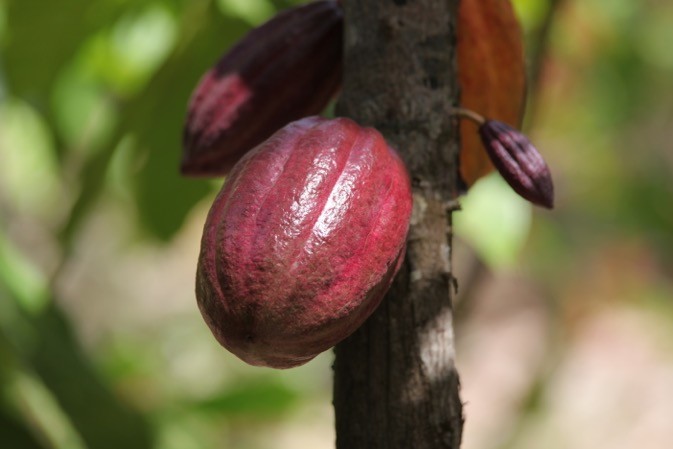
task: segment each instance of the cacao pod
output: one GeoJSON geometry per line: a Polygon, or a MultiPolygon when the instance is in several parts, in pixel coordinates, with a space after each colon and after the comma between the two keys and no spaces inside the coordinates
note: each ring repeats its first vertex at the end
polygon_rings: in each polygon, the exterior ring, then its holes
{"type": "Polygon", "coordinates": [[[254,29],[225,54],[216,65],[204,75],[191,98],[183,136],[183,158],[181,166],[182,174],[192,176],[224,176],[241,156],[291,121],[321,112],[339,89],[342,76],[342,38],[343,14],[340,6],[334,0],[322,0],[283,11],[264,24],[254,29]]]}
{"type": "Polygon", "coordinates": [[[507,183],[521,196],[532,203],[551,209],[554,202],[554,190],[550,171],[546,163],[538,151],[524,134],[504,123],[494,120],[487,120],[479,128],[479,134],[488,155],[493,163],[507,183]]]}
{"type": "Polygon", "coordinates": [[[197,272],[196,296],[202,315],[218,341],[227,349],[249,364],[281,368],[303,364],[353,333],[377,307],[402,262],[412,205],[410,182],[404,164],[375,129],[361,127],[347,118],[329,119],[310,117],[289,124],[243,157],[234,167],[213,204],[204,228],[197,272]]]}

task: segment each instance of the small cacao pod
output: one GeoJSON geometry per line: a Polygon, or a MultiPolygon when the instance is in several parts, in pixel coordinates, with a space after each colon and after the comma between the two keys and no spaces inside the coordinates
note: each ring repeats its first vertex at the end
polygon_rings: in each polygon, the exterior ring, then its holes
{"type": "Polygon", "coordinates": [[[479,128],[479,133],[486,151],[492,162],[505,180],[520,196],[536,205],[551,209],[554,203],[554,189],[550,171],[545,161],[536,148],[523,133],[502,122],[495,120],[486,120],[479,128]]]}
{"type": "Polygon", "coordinates": [[[321,112],[339,89],[341,81],[343,11],[334,0],[321,0],[283,11],[264,24],[252,30],[220,59],[216,65],[204,75],[191,98],[183,136],[183,159],[181,165],[182,174],[192,176],[225,176],[241,156],[291,121],[321,112]]]}
{"type": "Polygon", "coordinates": [[[200,311],[217,340],[227,349],[249,364],[281,368],[287,368],[303,364],[353,333],[377,307],[402,262],[412,205],[409,176],[401,159],[376,130],[361,127],[349,119],[310,117],[289,124],[243,157],[232,170],[210,210],[204,229],[197,272],[196,295],[200,311]]]}

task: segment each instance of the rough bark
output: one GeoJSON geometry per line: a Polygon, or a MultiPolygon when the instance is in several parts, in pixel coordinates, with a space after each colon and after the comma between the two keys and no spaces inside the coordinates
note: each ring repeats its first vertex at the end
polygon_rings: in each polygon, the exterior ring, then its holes
{"type": "Polygon", "coordinates": [[[451,231],[451,203],[457,192],[457,171],[458,153],[457,126],[447,111],[458,99],[455,60],[455,22],[458,0],[346,0],[344,86],[337,114],[351,117],[362,124],[377,127],[401,154],[408,166],[414,186],[414,211],[408,242],[406,262],[384,302],[363,327],[336,348],[334,402],[336,417],[337,449],[418,449],[459,448],[463,423],[458,376],[455,370],[452,320],[451,231]]]}

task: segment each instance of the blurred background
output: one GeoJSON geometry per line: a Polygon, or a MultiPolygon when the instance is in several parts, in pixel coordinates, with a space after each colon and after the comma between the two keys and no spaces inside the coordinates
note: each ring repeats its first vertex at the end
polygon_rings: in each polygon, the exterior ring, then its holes
{"type": "MultiPolygon", "coordinates": [[[[192,288],[203,220],[221,181],[186,180],[177,176],[181,134],[187,100],[200,75],[246,30],[296,2],[276,0],[0,0],[0,447],[11,449],[231,449],[333,448],[334,436],[331,402],[331,351],[302,367],[285,372],[248,367],[218,346],[196,308],[192,288]]],[[[455,224],[457,238],[454,264],[460,284],[456,307],[457,353],[466,417],[465,449],[550,448],[670,449],[673,444],[673,22],[673,3],[661,0],[515,0],[526,35],[531,81],[526,129],[551,166],[557,190],[557,207],[551,212],[534,209],[514,195],[496,175],[483,179],[467,194],[455,224]]]]}

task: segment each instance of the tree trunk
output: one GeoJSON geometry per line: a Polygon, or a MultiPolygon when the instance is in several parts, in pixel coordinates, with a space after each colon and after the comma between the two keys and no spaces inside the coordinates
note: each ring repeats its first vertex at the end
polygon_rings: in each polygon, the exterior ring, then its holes
{"type": "Polygon", "coordinates": [[[414,210],[408,241],[406,261],[386,298],[370,319],[353,335],[336,348],[334,400],[338,449],[458,449],[461,440],[463,419],[458,377],[454,364],[451,294],[451,205],[458,191],[458,151],[457,124],[448,111],[458,100],[455,54],[455,22],[458,0],[345,0],[345,44],[344,87],[337,114],[350,117],[362,124],[376,127],[399,150],[411,174],[414,192],[414,210]]]}

